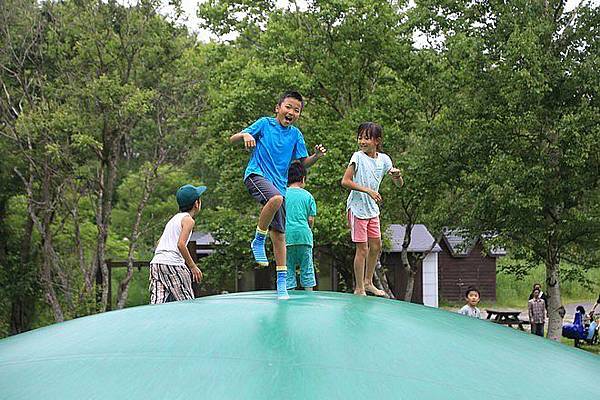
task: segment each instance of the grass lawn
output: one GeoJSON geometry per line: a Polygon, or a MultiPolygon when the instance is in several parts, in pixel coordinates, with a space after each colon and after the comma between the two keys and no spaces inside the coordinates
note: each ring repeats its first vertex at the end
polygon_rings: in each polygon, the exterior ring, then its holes
{"type": "MultiPolygon", "coordinates": [[[[513,308],[521,309],[525,308],[534,283],[541,283],[544,290],[545,286],[545,267],[541,265],[531,270],[528,276],[518,279],[513,275],[506,274],[501,272],[497,273],[497,298],[496,307],[513,308]]],[[[562,304],[568,304],[581,302],[586,303],[594,303],[600,292],[600,269],[589,270],[585,275],[592,283],[592,288],[587,288],[578,282],[561,282],[561,298],[562,304]]],[[[499,259],[499,268],[503,263],[510,262],[510,260],[499,259]]]]}
{"type": "MultiPolygon", "coordinates": [[[[579,349],[590,352],[595,354],[600,355],[600,344],[595,345],[581,344],[579,348],[579,349]]],[[[562,339],[561,337],[561,343],[562,343],[569,346],[574,347],[574,340],[568,339],[563,337],[562,339]]]]}
{"type": "MultiPolygon", "coordinates": [[[[541,283],[543,289],[545,285],[545,268],[541,265],[531,270],[530,274],[520,279],[512,275],[500,272],[497,273],[496,292],[496,302],[483,301],[479,304],[481,309],[488,308],[511,309],[523,310],[527,308],[527,303],[531,289],[534,283],[541,283]]],[[[561,300],[562,304],[583,303],[594,303],[600,292],[600,268],[586,272],[586,278],[593,282],[592,287],[588,289],[578,282],[561,282],[561,300]]],[[[460,308],[465,303],[449,303],[442,300],[440,306],[446,308],[460,308]]],[[[499,266],[506,262],[511,262],[500,259],[499,266]]]]}
{"type": "MultiPolygon", "coordinates": [[[[528,298],[534,283],[541,283],[544,289],[545,275],[545,269],[543,265],[536,268],[532,269],[529,275],[519,279],[514,276],[500,272],[497,273],[497,285],[496,290],[497,298],[497,302],[482,301],[478,307],[482,310],[486,308],[507,309],[526,310],[528,298]]],[[[577,282],[561,282],[561,304],[591,303],[595,302],[600,292],[600,269],[587,271],[586,278],[593,282],[592,288],[587,288],[577,282]]],[[[456,303],[452,303],[441,301],[439,307],[449,310],[455,310],[463,306],[464,302],[456,303]]],[[[600,355],[600,344],[595,346],[586,345],[582,345],[580,349],[600,355]]],[[[561,338],[561,342],[566,345],[574,347],[574,341],[570,339],[561,338]]],[[[500,266],[504,263],[511,261],[503,258],[498,262],[500,266]]]]}

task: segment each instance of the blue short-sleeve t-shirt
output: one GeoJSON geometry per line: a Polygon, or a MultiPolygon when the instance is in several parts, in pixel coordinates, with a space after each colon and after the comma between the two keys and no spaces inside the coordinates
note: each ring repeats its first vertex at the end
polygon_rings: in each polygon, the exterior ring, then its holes
{"type": "Polygon", "coordinates": [[[244,129],[242,132],[250,133],[256,140],[256,146],[252,153],[244,175],[245,180],[250,174],[256,174],[264,177],[275,185],[276,188],[285,196],[287,185],[288,168],[293,160],[304,158],[308,156],[306,145],[302,134],[300,130],[294,126],[283,127],[276,118],[268,117],[264,117],[259,119],[250,126],[244,129]]]}
{"type": "Polygon", "coordinates": [[[316,216],[317,211],[315,199],[307,190],[297,187],[289,187],[286,196],[286,245],[313,245],[313,236],[312,231],[308,223],[308,218],[316,216]]]}

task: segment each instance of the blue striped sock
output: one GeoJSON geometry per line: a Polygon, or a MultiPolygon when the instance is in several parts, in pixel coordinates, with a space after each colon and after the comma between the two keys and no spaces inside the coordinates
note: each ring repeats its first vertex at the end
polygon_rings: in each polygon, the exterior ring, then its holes
{"type": "Polygon", "coordinates": [[[266,235],[268,231],[263,231],[257,228],[254,239],[251,243],[251,248],[255,261],[261,266],[268,266],[269,263],[267,257],[266,258],[265,243],[266,235]]]}
{"type": "Polygon", "coordinates": [[[284,266],[277,266],[277,294],[278,298],[282,300],[289,299],[289,297],[286,286],[287,282],[287,268],[284,266]]]}

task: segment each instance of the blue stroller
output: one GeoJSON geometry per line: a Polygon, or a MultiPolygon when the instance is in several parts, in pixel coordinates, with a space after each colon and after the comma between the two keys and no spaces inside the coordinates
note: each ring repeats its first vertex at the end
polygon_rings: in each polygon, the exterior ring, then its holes
{"type": "Polygon", "coordinates": [[[562,330],[562,336],[574,340],[575,347],[579,347],[581,340],[591,345],[597,344],[599,339],[598,335],[599,327],[598,320],[591,315],[590,322],[588,323],[584,323],[585,311],[582,306],[578,306],[573,323],[563,325],[562,330]]]}

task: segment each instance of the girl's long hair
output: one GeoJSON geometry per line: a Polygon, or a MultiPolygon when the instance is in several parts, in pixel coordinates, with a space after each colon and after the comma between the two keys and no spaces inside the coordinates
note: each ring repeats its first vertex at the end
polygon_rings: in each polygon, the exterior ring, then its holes
{"type": "Polygon", "coordinates": [[[364,122],[359,125],[357,132],[357,139],[363,135],[366,139],[374,138],[373,139],[377,140],[377,151],[381,151],[383,138],[382,137],[382,128],[379,124],[372,122],[364,122]]]}

